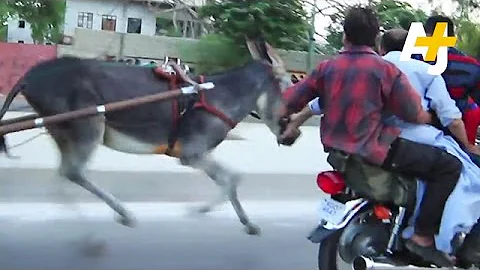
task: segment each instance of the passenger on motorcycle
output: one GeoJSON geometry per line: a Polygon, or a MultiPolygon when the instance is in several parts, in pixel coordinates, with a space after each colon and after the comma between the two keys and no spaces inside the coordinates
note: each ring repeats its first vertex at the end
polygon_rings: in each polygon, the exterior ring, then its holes
{"type": "MultiPolygon", "coordinates": [[[[452,47],[448,49],[448,63],[446,71],[442,75],[447,85],[450,95],[456,102],[457,106],[463,114],[463,118],[467,132],[468,139],[471,144],[475,144],[478,126],[480,125],[480,107],[477,105],[480,101],[480,62],[474,58],[465,54],[458,49],[452,47]]],[[[424,26],[427,36],[432,36],[437,23],[443,22],[447,23],[447,30],[448,36],[455,36],[454,22],[449,18],[441,15],[435,15],[428,18],[424,26]]],[[[415,58],[422,60],[422,56],[419,55],[415,58]]]]}
{"type": "Polygon", "coordinates": [[[455,102],[450,96],[443,78],[439,75],[430,75],[427,71],[429,65],[418,60],[413,59],[410,61],[400,61],[400,55],[408,35],[408,31],[401,29],[393,29],[388,31],[382,36],[379,48],[379,52],[385,60],[393,63],[405,74],[422,98],[422,102],[425,110],[432,110],[435,114],[438,123],[431,123],[443,130],[447,129],[465,150],[476,155],[480,155],[480,149],[468,140],[464,122],[462,120],[462,115],[455,102]]]}
{"type": "MultiPolygon", "coordinates": [[[[362,157],[365,161],[392,171],[417,176],[427,182],[426,192],[420,207],[420,215],[416,221],[415,234],[407,241],[406,246],[412,252],[440,266],[452,266],[452,262],[434,247],[434,236],[438,232],[445,203],[457,183],[463,166],[458,158],[438,148],[404,139],[399,137],[401,130],[397,127],[388,125],[383,122],[386,113],[392,113],[406,122],[422,124],[430,123],[432,119],[431,115],[423,110],[420,97],[409,82],[407,77],[393,64],[379,57],[373,50],[379,30],[379,21],[374,11],[368,8],[355,7],[348,10],[344,22],[344,50],[336,57],[321,62],[312,73],[285,93],[286,107],[282,114],[286,116],[299,111],[311,100],[318,96],[324,112],[320,128],[321,140],[326,149],[335,149],[362,157]]],[[[287,140],[298,135],[288,127],[282,137],[287,140]]]]}

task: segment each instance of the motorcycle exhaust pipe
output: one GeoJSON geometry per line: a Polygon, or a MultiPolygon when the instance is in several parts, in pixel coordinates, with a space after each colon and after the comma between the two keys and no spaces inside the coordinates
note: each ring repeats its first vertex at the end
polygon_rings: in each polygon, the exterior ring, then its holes
{"type": "Polygon", "coordinates": [[[447,269],[454,269],[452,268],[430,268],[420,267],[409,265],[400,266],[392,263],[386,262],[376,262],[373,260],[368,258],[362,257],[359,257],[355,258],[352,264],[352,270],[413,270],[442,269],[446,270],[447,269]]]}

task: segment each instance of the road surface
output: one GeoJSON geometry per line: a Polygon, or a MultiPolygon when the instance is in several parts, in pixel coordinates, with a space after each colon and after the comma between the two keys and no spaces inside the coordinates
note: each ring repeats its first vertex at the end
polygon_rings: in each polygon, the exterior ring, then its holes
{"type": "MultiPolygon", "coordinates": [[[[186,270],[228,269],[251,270],[316,269],[317,247],[305,238],[317,222],[316,212],[317,204],[322,196],[315,183],[316,173],[329,168],[319,141],[318,127],[304,127],[302,136],[293,147],[278,147],[272,135],[264,125],[252,123],[241,123],[234,131],[246,140],[224,142],[213,154],[215,158],[244,177],[239,189],[239,197],[247,213],[263,232],[261,237],[247,236],[229,204],[206,216],[191,215],[187,210],[192,206],[216,196],[217,190],[212,181],[200,172],[180,166],[174,159],[163,156],[145,156],[122,154],[101,146],[89,166],[88,178],[124,201],[138,219],[138,227],[133,229],[123,227],[114,222],[112,211],[90,194],[55,176],[59,155],[51,140],[45,135],[13,149],[12,154],[21,157],[17,159],[0,158],[0,269],[19,270],[69,269],[102,270],[112,269],[119,270],[165,269],[186,270]],[[100,256],[88,256],[84,253],[85,235],[92,233],[94,242],[103,241],[106,245],[105,253],[100,256]],[[80,219],[76,212],[61,205],[61,187],[78,203],[84,218],[80,219]]],[[[39,134],[40,130],[31,130],[7,135],[7,144],[13,146],[39,134]]]]}
{"type": "Polygon", "coordinates": [[[112,270],[172,269],[181,270],[217,269],[234,270],[267,270],[316,269],[317,246],[307,241],[306,236],[315,224],[315,201],[293,201],[289,202],[246,202],[245,206],[253,221],[262,228],[263,234],[259,237],[246,235],[233,213],[229,204],[205,216],[189,214],[188,209],[189,204],[148,203],[128,204],[139,220],[137,228],[126,228],[113,222],[112,213],[101,204],[82,204],[81,210],[85,215],[85,219],[79,219],[75,211],[61,206],[44,203],[37,204],[21,203],[0,204],[0,268],[12,270],[34,270],[38,269],[61,270],[67,269],[112,270]],[[103,253],[92,254],[92,249],[86,249],[87,235],[92,236],[90,243],[105,243],[103,253]]]}

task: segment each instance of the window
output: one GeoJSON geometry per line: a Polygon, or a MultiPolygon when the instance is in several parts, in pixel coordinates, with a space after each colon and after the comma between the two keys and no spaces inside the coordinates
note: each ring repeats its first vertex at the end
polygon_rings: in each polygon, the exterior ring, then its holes
{"type": "Polygon", "coordinates": [[[81,12],[79,12],[78,15],[78,19],[77,26],[80,28],[87,28],[92,29],[93,23],[93,13],[81,12]]]}
{"type": "Polygon", "coordinates": [[[103,15],[102,18],[102,30],[111,31],[115,31],[116,29],[116,16],[108,15],[103,15]]]}
{"type": "Polygon", "coordinates": [[[19,20],[18,25],[19,28],[25,28],[25,21],[23,20],[19,20]]]}
{"type": "Polygon", "coordinates": [[[24,44],[24,41],[22,40],[18,40],[18,43],[23,44],[24,44]]]}
{"type": "Polygon", "coordinates": [[[141,32],[142,20],[138,18],[128,18],[127,33],[135,33],[140,34],[141,32]]]}

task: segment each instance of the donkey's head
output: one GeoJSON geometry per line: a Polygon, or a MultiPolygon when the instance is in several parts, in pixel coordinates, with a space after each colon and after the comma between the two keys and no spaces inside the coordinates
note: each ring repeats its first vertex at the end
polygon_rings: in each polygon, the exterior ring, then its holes
{"type": "Polygon", "coordinates": [[[260,90],[261,92],[257,100],[256,105],[257,118],[261,119],[269,128],[274,135],[278,137],[283,131],[288,121],[280,117],[280,111],[283,105],[282,91],[293,85],[290,76],[286,71],[283,61],[273,47],[263,40],[257,41],[247,40],[247,45],[253,59],[259,61],[263,61],[270,71],[268,77],[263,82],[260,90]]]}

